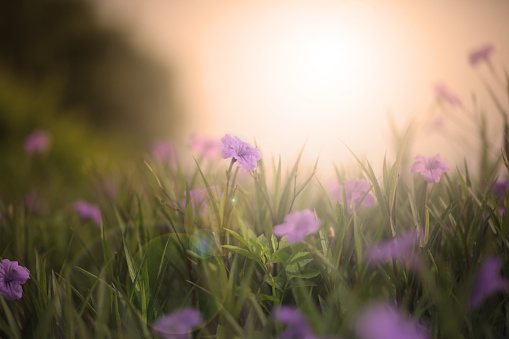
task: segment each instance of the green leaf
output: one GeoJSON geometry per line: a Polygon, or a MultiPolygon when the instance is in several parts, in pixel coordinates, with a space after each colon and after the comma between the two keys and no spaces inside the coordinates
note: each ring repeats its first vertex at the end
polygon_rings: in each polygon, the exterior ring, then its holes
{"type": "Polygon", "coordinates": [[[280,303],[280,301],[277,297],[265,294],[262,293],[259,298],[260,301],[272,301],[270,302],[280,303]]]}
{"type": "Polygon", "coordinates": [[[291,256],[291,257],[288,263],[287,261],[287,265],[291,265],[302,261],[311,257],[311,254],[308,252],[299,252],[295,254],[291,256]]]}
{"type": "Polygon", "coordinates": [[[203,181],[209,195],[210,200],[212,204],[215,214],[218,224],[218,225],[222,225],[221,221],[222,221],[219,210],[219,207],[216,201],[216,199],[214,199],[214,195],[207,180],[200,167],[196,159],[194,159],[201,177],[203,181]]]}
{"type": "Polygon", "coordinates": [[[261,245],[263,252],[270,252],[270,246],[268,241],[265,235],[263,234],[256,239],[259,244],[261,245]]]}
{"type": "Polygon", "coordinates": [[[306,265],[313,260],[311,259],[303,259],[297,263],[291,264],[285,266],[285,271],[289,274],[295,275],[300,273],[305,265],[306,265]]]}
{"type": "Polygon", "coordinates": [[[291,255],[286,252],[282,251],[276,251],[270,256],[269,261],[273,263],[278,263],[280,262],[285,263],[289,260],[290,256],[291,255]]]}
{"type": "Polygon", "coordinates": [[[19,330],[18,326],[10,309],[5,301],[3,297],[0,297],[0,302],[2,303],[3,313],[4,315],[7,319],[9,326],[9,328],[11,332],[9,333],[9,337],[13,338],[17,338],[21,339],[21,334],[19,330]]]}
{"type": "Polygon", "coordinates": [[[294,276],[292,277],[307,279],[315,277],[319,275],[320,273],[320,271],[314,269],[306,268],[301,271],[302,272],[295,274],[291,274],[294,276]]]}
{"type": "Polygon", "coordinates": [[[264,264],[258,256],[253,253],[239,247],[230,245],[224,245],[221,247],[228,249],[245,256],[259,263],[263,266],[264,266],[264,264]]]}
{"type": "Polygon", "coordinates": [[[276,236],[272,234],[271,236],[271,240],[272,248],[273,252],[275,252],[279,250],[279,244],[276,236]]]}
{"type": "Polygon", "coordinates": [[[288,284],[287,288],[291,290],[291,289],[305,287],[312,287],[317,286],[317,284],[311,280],[292,279],[290,283],[288,284]]]}
{"type": "Polygon", "coordinates": [[[240,235],[236,232],[232,230],[225,228],[224,230],[231,234],[232,235],[243,244],[247,247],[248,247],[248,242],[240,235]]]}

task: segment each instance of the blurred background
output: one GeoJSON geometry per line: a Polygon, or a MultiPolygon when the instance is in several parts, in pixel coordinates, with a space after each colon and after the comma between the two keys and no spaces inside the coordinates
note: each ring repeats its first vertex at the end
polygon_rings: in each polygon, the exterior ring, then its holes
{"type": "MultiPolygon", "coordinates": [[[[311,165],[319,155],[321,172],[331,173],[333,162],[340,166],[355,163],[344,143],[360,156],[376,164],[385,154],[394,157],[393,129],[403,132],[411,120],[416,121],[411,154],[440,155],[451,164],[460,162],[479,146],[475,120],[463,120],[465,111],[484,111],[489,117],[488,126],[495,156],[502,145],[501,118],[486,88],[487,83],[506,108],[508,99],[503,70],[509,59],[509,1],[499,0],[480,1],[468,0],[405,2],[394,0],[242,1],[110,0],[104,1],[20,0],[2,2],[0,10],[0,147],[3,159],[2,171],[4,178],[21,170],[15,155],[23,152],[23,139],[37,128],[50,131],[56,168],[76,168],[87,155],[99,150],[113,157],[131,152],[147,152],[154,141],[163,138],[170,140],[185,154],[192,133],[218,138],[229,133],[249,142],[256,141],[266,157],[282,155],[284,163],[290,164],[307,139],[305,157],[311,165]],[[469,54],[487,44],[494,44],[490,67],[486,63],[473,66],[469,63],[469,54]],[[458,96],[464,110],[438,99],[434,86],[441,82],[458,96]]],[[[4,181],[3,194],[15,188],[4,181]]]]}

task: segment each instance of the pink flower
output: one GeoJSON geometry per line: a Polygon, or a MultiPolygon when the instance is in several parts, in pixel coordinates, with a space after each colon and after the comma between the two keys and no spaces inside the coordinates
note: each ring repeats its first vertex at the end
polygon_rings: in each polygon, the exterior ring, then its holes
{"type": "Polygon", "coordinates": [[[220,140],[223,146],[222,151],[222,155],[223,159],[232,158],[237,162],[238,166],[244,170],[249,171],[255,170],[257,166],[257,162],[261,159],[261,154],[259,150],[253,147],[247,143],[242,141],[237,137],[231,137],[228,133],[220,140]]]}
{"type": "MultiPolygon", "coordinates": [[[[202,189],[195,189],[190,191],[190,199],[192,206],[193,211],[196,212],[197,207],[200,214],[202,216],[203,216],[205,212],[205,197],[208,196],[208,192],[206,188],[202,189]]],[[[181,200],[181,206],[185,208],[187,199],[185,198],[181,200]]],[[[221,193],[219,189],[217,189],[217,193],[220,200],[221,197],[221,193]]],[[[214,186],[210,186],[211,191],[214,193],[214,186]]],[[[187,192],[184,193],[187,195],[187,192]]]]}
{"type": "Polygon", "coordinates": [[[485,62],[489,62],[490,55],[492,54],[494,50],[494,46],[491,44],[487,44],[471,52],[469,56],[469,61],[471,65],[471,66],[475,66],[479,64],[479,63],[483,61],[485,62]]]}
{"type": "Polygon", "coordinates": [[[287,325],[286,330],[281,333],[278,338],[283,339],[315,339],[316,337],[313,333],[311,327],[308,322],[304,314],[298,309],[294,307],[286,306],[282,306],[275,309],[273,315],[276,320],[287,325]]]}
{"type": "Polygon", "coordinates": [[[391,305],[384,303],[378,302],[372,304],[357,317],[355,324],[355,329],[360,338],[365,339],[424,339],[429,338],[429,334],[427,330],[418,324],[412,321],[398,309],[391,305]]]}
{"type": "Polygon", "coordinates": [[[435,155],[437,156],[426,158],[421,155],[415,157],[416,162],[412,165],[411,170],[412,173],[419,172],[425,180],[429,183],[439,183],[442,173],[448,171],[449,167],[446,163],[442,161],[439,154],[435,155]]]}
{"type": "Polygon", "coordinates": [[[208,159],[212,159],[218,156],[221,152],[221,143],[216,139],[203,136],[197,134],[193,134],[192,137],[191,143],[189,147],[194,150],[198,151],[202,156],[208,159]]]}
{"type": "Polygon", "coordinates": [[[501,207],[499,207],[498,210],[499,214],[501,217],[505,215],[505,209],[501,207]]]}
{"type": "Polygon", "coordinates": [[[427,132],[437,132],[439,133],[444,132],[446,123],[445,119],[441,116],[439,116],[431,120],[427,125],[427,129],[426,127],[427,132]]]}
{"type": "Polygon", "coordinates": [[[499,201],[503,201],[509,187],[509,180],[503,179],[498,179],[500,180],[495,180],[491,182],[489,186],[492,192],[494,197],[499,201]]]}
{"type": "MultiPolygon", "coordinates": [[[[498,207],[497,210],[499,215],[502,217],[505,215],[505,209],[502,207],[498,207]]],[[[495,210],[491,211],[490,212],[489,216],[491,216],[493,214],[494,217],[496,217],[496,215],[494,211],[495,210]]],[[[482,215],[483,221],[486,221],[486,215],[483,213],[482,215]]]]}
{"type": "Polygon", "coordinates": [[[152,146],[151,153],[154,158],[161,164],[165,163],[169,163],[173,165],[177,163],[177,157],[176,150],[174,144],[169,141],[165,140],[159,140],[154,142],[152,146]]]}
{"type": "Polygon", "coordinates": [[[346,198],[346,203],[348,207],[348,211],[351,213],[362,201],[362,205],[367,207],[371,206],[375,204],[375,198],[372,194],[367,192],[371,189],[371,185],[366,181],[362,179],[356,178],[352,178],[354,179],[347,180],[343,182],[343,185],[338,185],[332,189],[331,195],[337,200],[340,201],[342,200],[342,190],[344,186],[346,198]]]}
{"type": "Polygon", "coordinates": [[[451,91],[449,87],[443,83],[437,83],[434,87],[436,96],[440,101],[444,101],[448,103],[453,106],[455,106],[459,104],[459,100],[455,93],[451,91]]]}
{"type": "Polygon", "coordinates": [[[369,262],[373,264],[383,263],[389,260],[393,260],[400,259],[410,265],[412,264],[411,258],[412,250],[416,244],[418,244],[420,237],[416,231],[410,231],[391,240],[384,242],[379,242],[369,249],[366,256],[369,262]]]}
{"type": "Polygon", "coordinates": [[[202,314],[197,310],[191,307],[174,311],[170,314],[159,317],[153,325],[153,331],[162,338],[167,339],[183,339],[190,338],[190,333],[194,327],[201,325],[203,322],[202,314]]]}
{"type": "Polygon", "coordinates": [[[87,220],[89,219],[93,221],[97,226],[101,226],[101,214],[100,210],[98,206],[94,204],[91,204],[83,200],[79,200],[74,202],[74,208],[80,215],[80,216],[83,220],[87,220]]]}
{"type": "MultiPolygon", "coordinates": [[[[196,211],[197,205],[200,212],[200,216],[204,214],[205,206],[204,193],[202,189],[196,189],[189,191],[190,195],[190,199],[192,206],[193,211],[196,211]]],[[[186,205],[186,199],[182,199],[184,200],[181,200],[181,204],[185,209],[186,205]]]]}
{"type": "Polygon", "coordinates": [[[509,286],[509,281],[500,275],[500,271],[502,267],[502,259],[498,257],[493,256],[487,258],[483,263],[479,271],[475,282],[473,288],[470,299],[470,308],[474,309],[480,306],[485,299],[498,292],[507,290],[509,286]]]}
{"type": "Polygon", "coordinates": [[[30,191],[25,197],[25,204],[28,212],[35,215],[40,213],[41,209],[41,200],[40,198],[35,191],[30,191]]]}
{"type": "Polygon", "coordinates": [[[5,259],[0,262],[0,295],[4,298],[8,300],[14,300],[22,298],[22,285],[30,278],[30,274],[29,270],[24,267],[19,265],[17,261],[12,261],[5,259]]]}
{"type": "Polygon", "coordinates": [[[97,192],[103,196],[109,199],[114,200],[118,195],[118,185],[117,180],[116,180],[112,178],[107,178],[103,179],[99,179],[95,184],[97,192]]]}
{"type": "Polygon", "coordinates": [[[273,234],[279,237],[285,236],[288,243],[292,244],[297,243],[303,240],[308,234],[317,232],[319,229],[320,221],[317,219],[312,211],[308,209],[304,210],[298,211],[292,213],[286,216],[283,224],[278,225],[274,226],[273,234]]]}
{"type": "Polygon", "coordinates": [[[48,132],[43,130],[37,129],[27,136],[24,143],[24,149],[27,154],[31,155],[38,154],[46,152],[49,148],[50,144],[50,138],[48,132]]]}

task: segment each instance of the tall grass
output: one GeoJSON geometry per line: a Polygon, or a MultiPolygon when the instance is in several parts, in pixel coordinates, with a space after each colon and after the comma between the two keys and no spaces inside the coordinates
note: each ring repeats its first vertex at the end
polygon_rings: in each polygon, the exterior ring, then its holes
{"type": "MultiPolygon", "coordinates": [[[[427,331],[432,338],[500,338],[509,336],[509,300],[506,292],[491,293],[478,308],[469,305],[480,267],[488,257],[494,256],[502,260],[501,276],[509,276],[509,221],[503,213],[507,203],[507,189],[499,197],[489,183],[507,176],[503,165],[508,143],[506,138],[494,146],[486,135],[486,124],[479,123],[481,169],[473,178],[468,164],[474,162],[465,149],[465,163],[444,173],[438,183],[428,184],[419,173],[410,173],[410,133],[395,135],[399,149],[394,160],[385,159],[379,169],[352,153],[358,164],[354,170],[336,170],[338,184],[352,178],[351,172],[370,183],[370,192],[377,199],[374,206],[348,206],[345,192],[339,201],[331,195],[325,179],[317,174],[318,160],[310,173],[302,172],[302,151],[294,163],[287,167],[280,158],[271,163],[263,155],[255,171],[245,172],[228,160],[198,158],[193,165],[184,167],[181,163],[161,162],[150,156],[134,156],[114,178],[118,194],[103,194],[107,166],[99,162],[89,164],[85,177],[90,184],[78,183],[75,190],[66,190],[64,200],[53,187],[62,187],[51,153],[30,158],[20,152],[17,162],[33,162],[34,169],[11,179],[38,184],[39,207],[34,209],[16,195],[3,194],[0,206],[0,258],[17,261],[30,270],[30,280],[23,285],[23,298],[12,301],[0,298],[0,338],[157,338],[153,328],[155,320],[178,309],[189,307],[199,310],[204,322],[188,334],[193,337],[240,338],[278,338],[286,327],[273,316],[282,305],[298,307],[316,336],[354,338],[359,336],[358,323],[362,312],[378,301],[393,306],[405,315],[406,320],[427,331]],[[281,224],[291,212],[311,209],[320,221],[320,229],[295,245],[273,234],[274,226],[281,224]],[[419,241],[405,258],[393,258],[373,265],[366,253],[379,243],[394,241],[410,231],[417,232],[419,241]],[[72,206],[72,201],[85,198],[99,205],[101,213],[101,225],[81,219],[72,206]],[[204,209],[193,193],[201,189],[204,209]],[[493,157],[492,148],[503,149],[499,156],[493,157]],[[47,170],[52,171],[47,180],[39,176],[47,170]]],[[[492,95],[502,116],[504,137],[509,129],[505,107],[492,95]]],[[[471,117],[484,123],[489,116],[476,111],[471,117]]]]}

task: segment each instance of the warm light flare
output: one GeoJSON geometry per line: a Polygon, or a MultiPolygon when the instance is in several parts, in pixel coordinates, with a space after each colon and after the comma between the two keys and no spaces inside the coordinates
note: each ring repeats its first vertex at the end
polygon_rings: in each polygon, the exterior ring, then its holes
{"type": "Polygon", "coordinates": [[[282,71],[279,75],[297,95],[314,102],[324,100],[330,102],[342,90],[346,90],[349,84],[355,81],[362,62],[362,55],[355,55],[357,51],[347,41],[326,31],[321,31],[317,28],[302,36],[297,36],[290,40],[288,44],[283,44],[283,58],[289,61],[286,66],[281,67],[282,71]]]}
{"type": "MultiPolygon", "coordinates": [[[[506,60],[507,49],[501,36],[507,5],[485,6],[475,2],[402,3],[396,0],[327,0],[233,1],[229,0],[174,2],[147,0],[142,5],[116,0],[119,4],[110,8],[112,14],[126,17],[130,25],[136,20],[142,46],[153,49],[176,70],[176,88],[189,123],[181,129],[181,138],[186,140],[194,132],[218,137],[231,133],[251,142],[254,137],[266,156],[281,154],[289,162],[307,138],[305,157],[311,163],[320,155],[321,170],[331,168],[330,162],[342,163],[354,160],[341,142],[345,143],[361,157],[366,156],[375,164],[386,151],[392,152],[386,113],[394,115],[397,127],[404,129],[409,115],[421,114],[436,100],[432,85],[442,80],[453,88],[463,103],[479,81],[477,72],[485,72],[481,66],[473,71],[467,57],[475,46],[487,42],[497,46],[496,53],[498,60],[506,60]]],[[[449,142],[423,131],[424,140],[418,147],[421,153],[433,152],[438,143],[449,142]]]]}
{"type": "Polygon", "coordinates": [[[321,2],[317,3],[299,2],[292,6],[266,4],[249,8],[249,17],[239,9],[229,20],[222,18],[216,33],[209,30],[202,56],[202,64],[206,74],[204,91],[210,108],[223,108],[211,112],[207,125],[208,132],[221,131],[227,133],[232,130],[246,138],[255,137],[266,154],[286,154],[292,156],[308,137],[307,149],[316,157],[319,153],[327,166],[338,156],[337,148],[344,154],[348,152],[337,139],[341,139],[363,152],[376,137],[381,138],[379,124],[386,118],[383,114],[387,100],[386,79],[398,80],[404,70],[404,62],[395,70],[387,65],[395,60],[394,54],[401,50],[388,39],[381,41],[380,35],[390,35],[390,26],[383,23],[369,6],[348,2],[321,2]]]}

